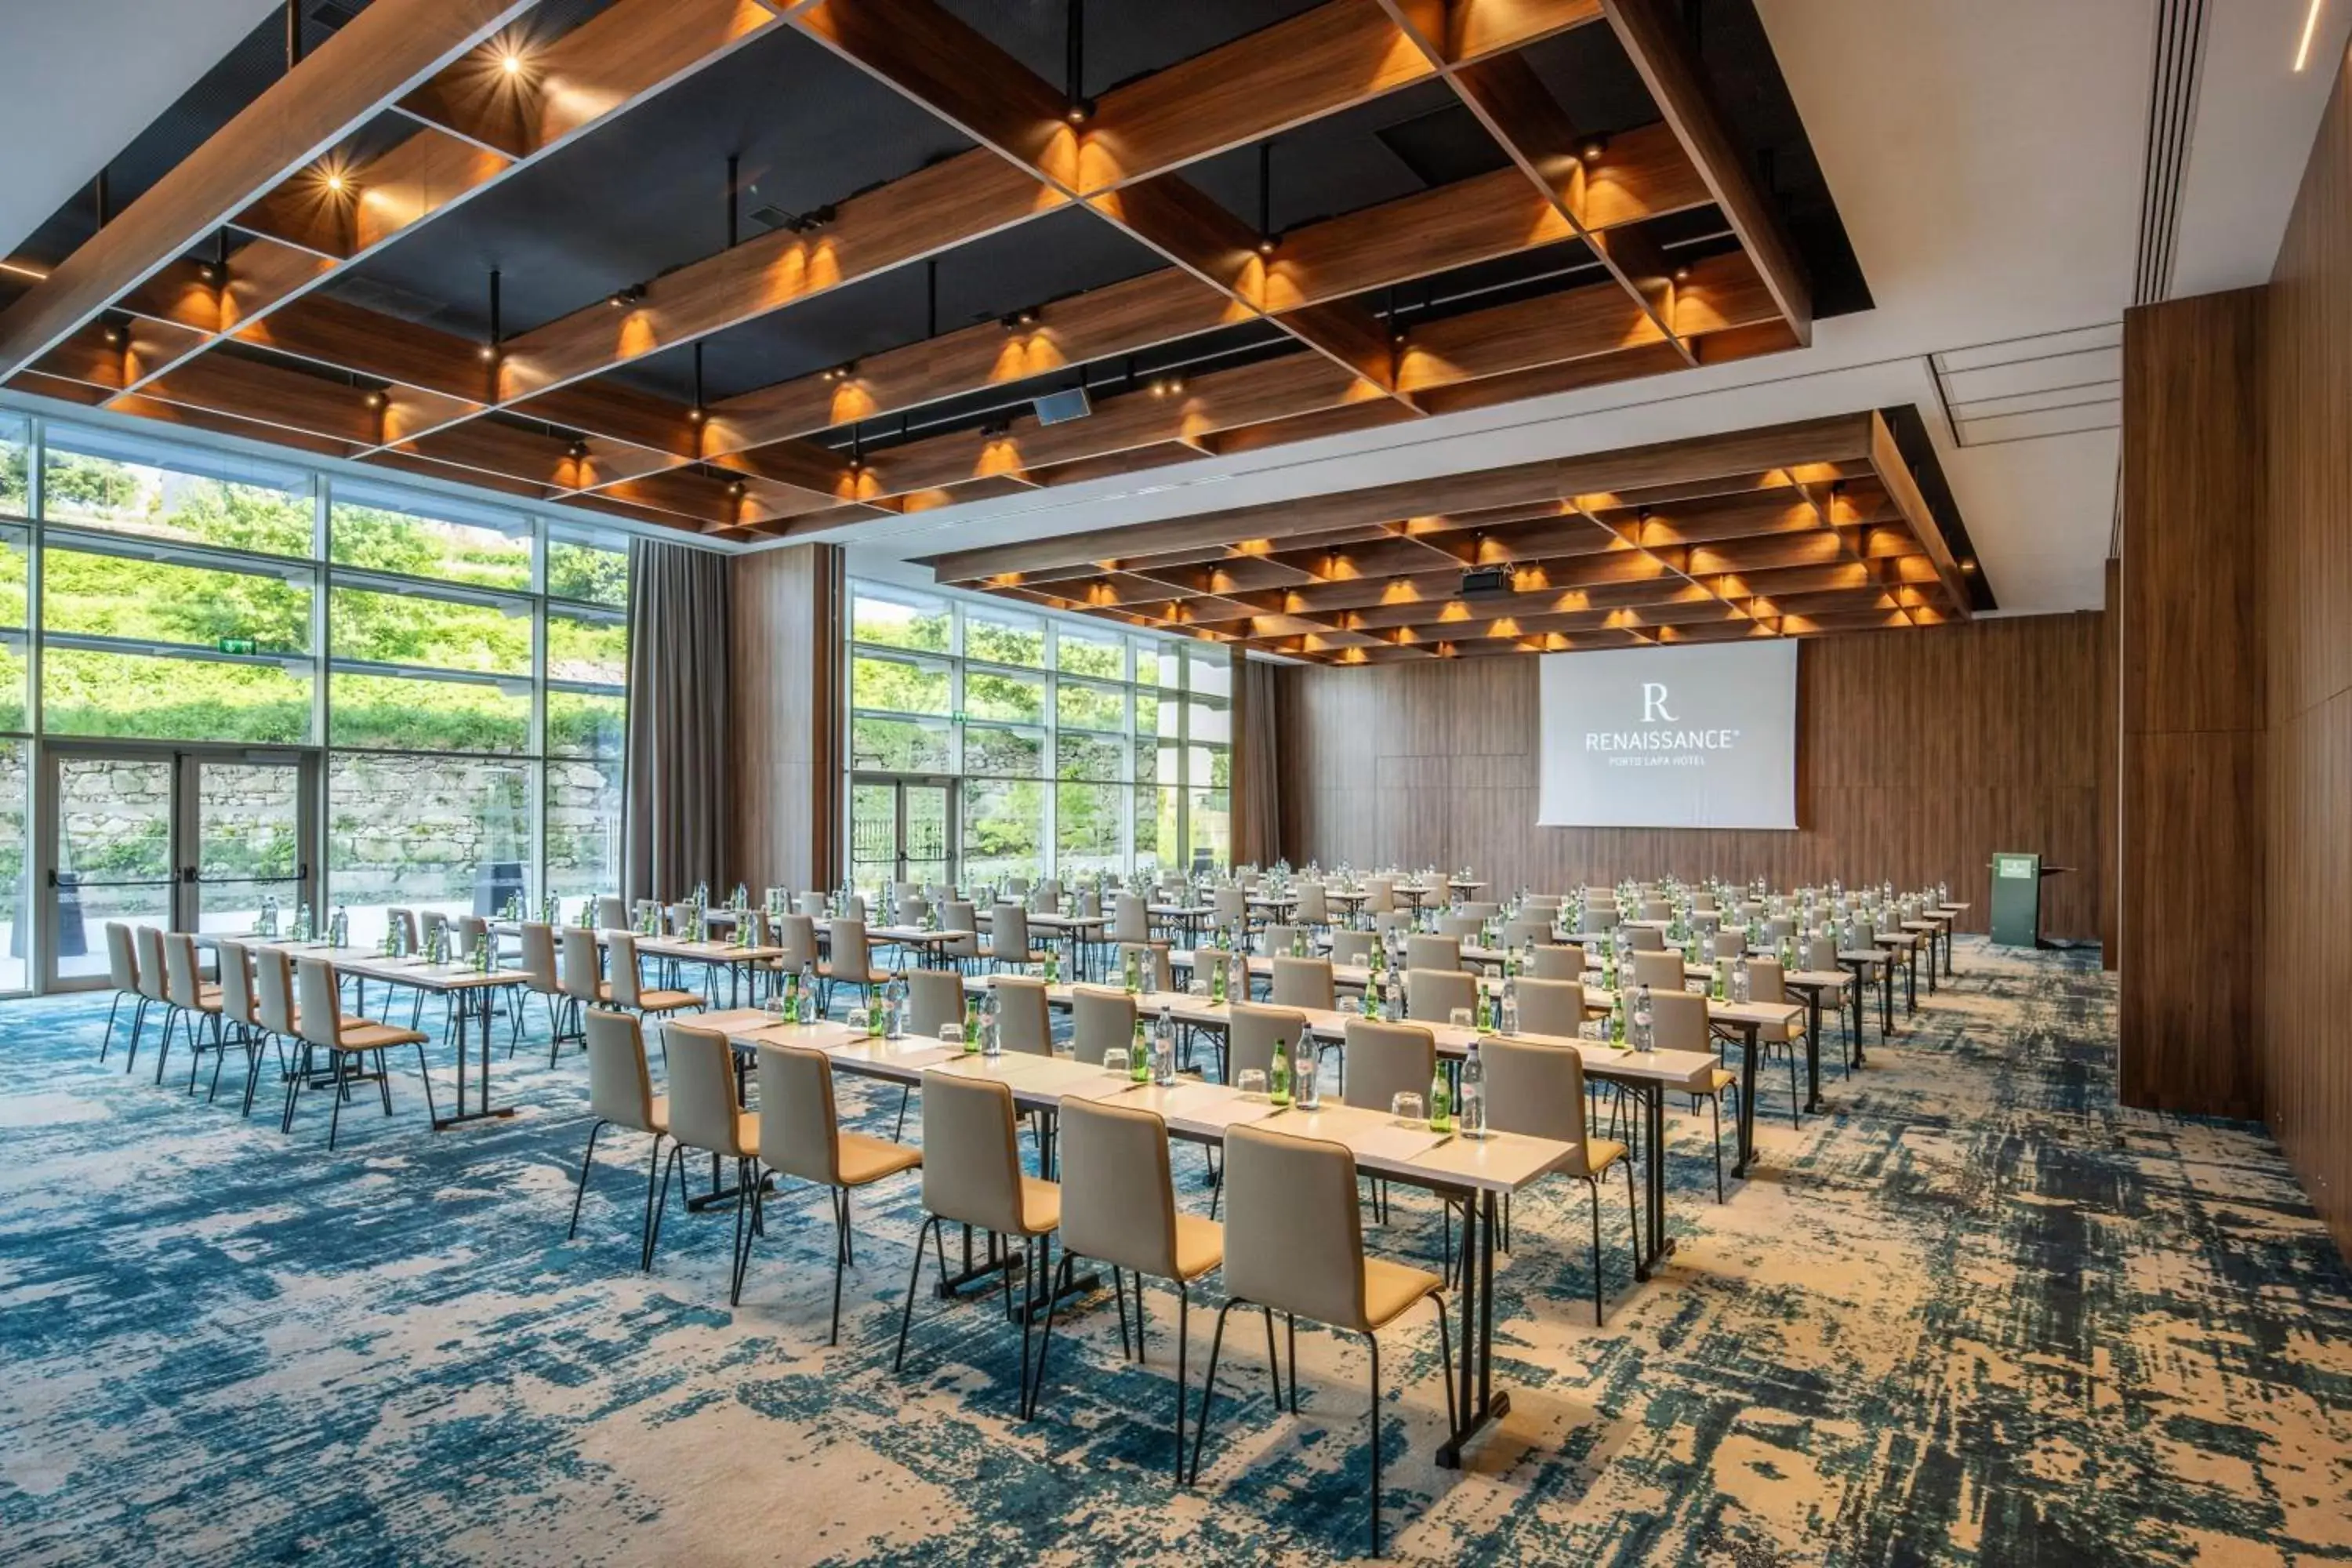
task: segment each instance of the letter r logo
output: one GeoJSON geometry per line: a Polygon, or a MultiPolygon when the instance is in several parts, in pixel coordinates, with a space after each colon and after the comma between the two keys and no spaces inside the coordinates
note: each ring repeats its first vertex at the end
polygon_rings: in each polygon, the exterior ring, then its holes
{"type": "Polygon", "coordinates": [[[1665,709],[1669,689],[1663,683],[1644,682],[1643,687],[1643,722],[1677,722],[1675,717],[1665,709]]]}

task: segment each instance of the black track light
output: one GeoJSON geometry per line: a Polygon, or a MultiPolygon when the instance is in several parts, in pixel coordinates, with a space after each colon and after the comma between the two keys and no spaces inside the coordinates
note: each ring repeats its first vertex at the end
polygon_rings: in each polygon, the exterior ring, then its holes
{"type": "Polygon", "coordinates": [[[642,301],[646,296],[646,286],[642,283],[635,283],[615,290],[608,298],[608,304],[616,309],[626,309],[642,301]]]}
{"type": "Polygon", "coordinates": [[[568,450],[570,458],[575,461],[585,460],[589,455],[589,445],[584,439],[575,439],[570,443],[568,450]]]}
{"type": "Polygon", "coordinates": [[[1579,147],[1579,157],[1587,164],[1596,163],[1606,153],[1610,140],[1604,135],[1594,135],[1586,138],[1579,147]]]}

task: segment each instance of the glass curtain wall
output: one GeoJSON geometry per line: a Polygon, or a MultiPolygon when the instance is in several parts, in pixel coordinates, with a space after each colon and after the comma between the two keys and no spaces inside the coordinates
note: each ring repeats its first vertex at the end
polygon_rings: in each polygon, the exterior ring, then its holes
{"type": "Polygon", "coordinates": [[[960,881],[1229,864],[1230,850],[1231,665],[1226,648],[1024,610],[998,599],[852,581],[850,859],[853,879],[868,887],[904,872],[916,880],[946,874],[960,881]],[[947,840],[946,868],[934,858],[938,838],[947,840]],[[936,823],[942,800],[950,806],[946,824],[936,823]]]}
{"type": "MultiPolygon", "coordinates": [[[[148,797],[156,743],[299,749],[319,756],[322,902],[347,904],[357,942],[380,936],[390,905],[466,912],[551,891],[569,898],[614,889],[618,868],[625,704],[627,557],[625,543],[517,510],[148,436],[0,411],[0,992],[29,985],[28,780],[35,740],[75,742],[72,767],[58,770],[56,840],[63,877],[153,862],[161,808],[148,797]]],[[[95,946],[105,909],[80,909],[61,887],[59,939],[95,946]]],[[[60,973],[87,973],[102,950],[68,960],[60,947],[60,973]]]]}

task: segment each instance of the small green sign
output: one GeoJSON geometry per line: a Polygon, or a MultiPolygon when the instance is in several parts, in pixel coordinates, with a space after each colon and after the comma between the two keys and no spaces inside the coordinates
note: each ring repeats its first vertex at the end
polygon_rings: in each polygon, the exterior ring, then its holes
{"type": "Polygon", "coordinates": [[[2038,875],[2037,858],[2030,855],[2003,855],[1996,857],[1996,874],[2002,879],[2032,879],[2038,875]]]}

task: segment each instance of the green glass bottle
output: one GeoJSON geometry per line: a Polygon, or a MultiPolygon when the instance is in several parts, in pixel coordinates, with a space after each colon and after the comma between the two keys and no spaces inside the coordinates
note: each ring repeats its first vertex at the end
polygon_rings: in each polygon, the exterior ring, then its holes
{"type": "Polygon", "coordinates": [[[1212,952],[1208,960],[1213,966],[1210,980],[1210,997],[1213,1005],[1223,1005],[1226,999],[1226,982],[1225,966],[1217,954],[1212,952]]]}
{"type": "Polygon", "coordinates": [[[963,1054],[977,1055],[981,1049],[981,1026],[980,1005],[977,996],[968,997],[964,1026],[963,1054]]]}
{"type": "Polygon", "coordinates": [[[1150,1082],[1152,1075],[1151,1045],[1144,1021],[1139,1016],[1136,1022],[1129,1054],[1129,1076],[1131,1083],[1141,1084],[1150,1082]]]}
{"type": "Polygon", "coordinates": [[[1453,1124],[1451,1085],[1444,1067],[1441,1062],[1433,1075],[1428,1099],[1429,1127],[1432,1131],[1445,1133],[1452,1131],[1453,1124]]]}
{"type": "Polygon", "coordinates": [[[1269,1099],[1276,1106],[1288,1106],[1292,1100],[1291,1068],[1286,1046],[1278,1036],[1273,1049],[1269,1075],[1269,1099]]]}
{"type": "Polygon", "coordinates": [[[1625,1044],[1627,1036],[1627,1023],[1625,999],[1622,993],[1619,991],[1612,1005],[1610,1016],[1609,1037],[1612,1044],[1622,1047],[1625,1044]]]}

